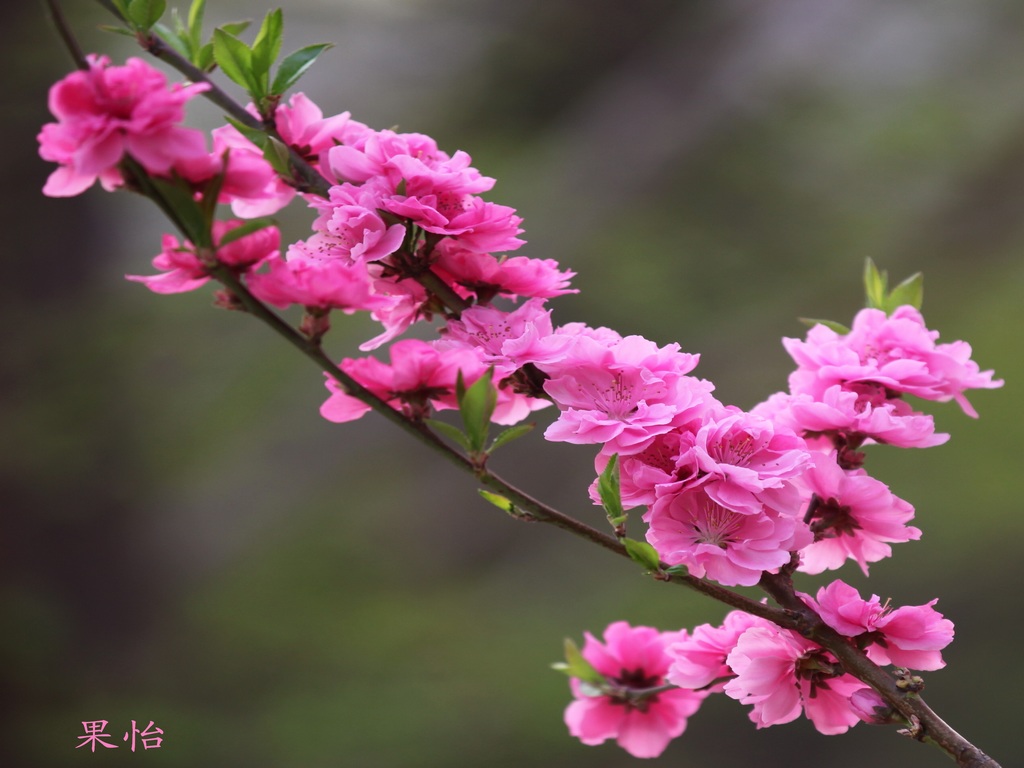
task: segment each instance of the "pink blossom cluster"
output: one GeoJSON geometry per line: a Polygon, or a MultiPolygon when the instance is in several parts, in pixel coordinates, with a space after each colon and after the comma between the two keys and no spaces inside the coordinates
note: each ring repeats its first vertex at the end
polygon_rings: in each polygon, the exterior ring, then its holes
{"type": "MultiPolygon", "coordinates": [[[[482,198],[496,183],[473,167],[466,152],[444,153],[428,135],[372,129],[343,113],[328,117],[303,93],[276,107],[273,124],[282,140],[330,183],[326,195],[314,195],[300,179],[280,175],[258,147],[231,125],[213,130],[209,151],[203,134],[183,125],[185,102],[206,86],[168,85],[163,74],[136,58],[115,67],[105,57],[89,56],[88,68],[62,79],[49,92],[55,122],[42,127],[39,154],[58,164],[43,192],[56,196],[78,195],[98,180],[107,189],[144,181],[125,172],[135,168],[180,190],[201,216],[227,204],[236,218],[212,221],[201,245],[167,234],[152,264],[159,274],[127,276],[159,294],[194,290],[210,280],[213,267],[228,268],[256,299],[283,309],[298,305],[306,312],[301,329],[316,340],[329,328],[329,312],[366,313],[381,327],[361,348],[365,353],[389,344],[386,357],[344,358],[338,368],[367,391],[414,421],[457,406],[457,390],[489,376],[498,393],[492,421],[513,425],[552,403],[558,413],[543,435],[550,441],[596,446],[595,469],[601,474],[614,459],[623,507],[645,507],[646,539],[664,564],[727,586],[754,586],[771,574],[833,570],[852,560],[863,569],[891,554],[891,545],[920,538],[912,507],[864,470],[862,447],[879,442],[907,448],[938,445],[949,438],[904,398],[956,402],[973,417],[965,391],[1002,385],[974,362],[966,342],[939,344],[915,307],[862,310],[846,334],[818,324],[802,339],[782,341],[797,365],[788,388],[748,411],[717,400],[712,383],[693,375],[700,356],[607,328],[553,323],[547,300],[570,292],[572,273],[553,260],[507,255],[524,244],[516,210],[482,198]],[[247,220],[273,213],[300,196],[313,211],[312,234],[283,248],[278,228],[247,220]],[[431,340],[400,338],[415,324],[439,319],[431,340]]],[[[636,757],[658,756],[709,694],[720,691],[746,705],[759,728],[807,716],[821,733],[841,733],[869,715],[878,696],[845,670],[835,655],[795,632],[742,612],[732,612],[721,625],[669,632],[614,622],[599,640],[588,634],[582,654],[604,682],[572,680],[574,700],[564,715],[571,733],[589,745],[612,739],[636,757]]],[[[940,652],[952,639],[953,626],[928,604],[894,609],[837,580],[803,600],[808,610],[878,664],[933,671],[943,665],[940,652]]],[[[322,416],[338,423],[361,418],[371,407],[329,377],[322,416]]],[[[590,497],[602,504],[596,480],[590,497]]]]}
{"type": "MultiPolygon", "coordinates": [[[[570,733],[590,745],[613,739],[635,757],[656,757],[680,734],[706,697],[717,692],[750,706],[749,717],[759,728],[790,722],[804,714],[821,734],[841,734],[860,721],[873,722],[880,697],[864,683],[843,670],[835,656],[799,634],[742,611],[732,611],[719,626],[704,624],[689,631],[661,632],[616,621],[605,630],[603,643],[587,633],[582,655],[605,680],[605,685],[571,679],[574,700],[564,714],[570,733]]],[[[818,611],[823,622],[865,650],[869,658],[881,665],[894,665],[913,670],[933,670],[942,667],[941,651],[953,640],[953,625],[929,604],[891,609],[875,596],[865,602],[854,588],[837,580],[818,591],[817,600],[804,595],[807,604],[818,611]]]]}

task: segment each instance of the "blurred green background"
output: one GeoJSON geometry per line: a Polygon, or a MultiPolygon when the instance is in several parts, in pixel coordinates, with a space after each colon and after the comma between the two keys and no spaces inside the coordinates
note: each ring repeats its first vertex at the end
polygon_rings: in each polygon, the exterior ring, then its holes
{"type": "MultiPolygon", "coordinates": [[[[404,768],[414,766],[625,766],[637,763],[613,745],[586,748],[567,736],[560,715],[569,698],[565,680],[546,666],[560,657],[562,640],[622,618],[667,629],[719,619],[724,610],[694,594],[645,580],[634,567],[552,529],[516,523],[479,501],[472,483],[373,416],[353,425],[329,425],[316,412],[325,394],[320,374],[247,317],[211,309],[209,291],[164,299],[120,276],[148,272],[164,223],[143,201],[93,190],[76,200],[46,200],[38,192],[51,169],[36,156],[34,136],[47,120],[45,89],[71,66],[38,2],[4,4],[4,234],[3,327],[0,582],[3,717],[0,764],[22,768],[102,765],[404,768]],[[133,719],[164,728],[164,747],[133,755],[119,739],[133,719]],[[122,748],[94,754],[75,748],[84,720],[104,720],[122,748]]],[[[1007,766],[1024,762],[1019,733],[1023,476],[1018,455],[1024,313],[1024,5],[1012,0],[954,2],[831,0],[578,2],[567,0],[300,0],[285,4],[286,51],[319,41],[336,43],[301,85],[329,114],[345,110],[372,126],[430,133],[448,150],[465,149],[498,184],[490,199],[516,207],[525,218],[528,255],[555,259],[578,272],[579,295],[556,301],[555,321],[584,320],[703,353],[699,373],[716,382],[721,400],[748,407],[784,385],[790,365],[778,338],[803,334],[797,315],[848,320],[861,304],[860,271],[868,255],[897,278],[925,271],[925,315],[944,340],[969,339],[979,363],[1007,379],[1004,390],[975,394],[976,423],[951,404],[930,409],[951,443],[925,452],[872,448],[869,467],[916,507],[924,537],[873,568],[870,582],[849,571],[844,579],[903,605],[931,600],[958,626],[947,669],[927,675],[927,700],[951,724],[1007,766]]],[[[805,720],[756,733],[739,704],[716,696],[656,763],[677,766],[945,766],[949,759],[888,729],[859,726],[843,737],[820,737],[805,720]]],[[[600,522],[585,493],[593,473],[589,450],[545,443],[538,436],[504,448],[497,469],[566,512],[600,522]]],[[[134,56],[131,40],[96,31],[109,18],[93,3],[67,2],[86,49],[134,56]]],[[[339,359],[372,333],[366,322],[339,320],[328,344],[339,359]]],[[[211,0],[211,22],[262,16],[262,6],[211,0]]],[[[288,237],[304,237],[311,217],[297,206],[282,219],[288,237]]],[[[196,125],[218,125],[215,109],[191,109],[196,125]]],[[[826,579],[803,579],[808,592],[826,579]]]]}

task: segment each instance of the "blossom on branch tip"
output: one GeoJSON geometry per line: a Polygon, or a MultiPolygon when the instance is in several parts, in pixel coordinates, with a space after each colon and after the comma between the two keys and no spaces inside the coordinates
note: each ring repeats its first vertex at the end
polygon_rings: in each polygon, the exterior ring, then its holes
{"type": "Polygon", "coordinates": [[[891,399],[904,393],[939,402],[955,399],[967,415],[978,416],[963,394],[968,389],[1000,387],[1003,381],[993,379],[993,371],[982,371],[971,358],[971,347],[962,341],[937,345],[938,332],[927,329],[919,311],[911,306],[900,306],[890,315],[879,309],[863,309],[856,316],[849,333],[841,334],[821,324],[811,328],[805,341],[784,338],[782,342],[799,367],[790,377],[790,390],[794,393],[806,393],[817,399],[832,385],[872,384],[885,389],[891,399]]]}
{"type": "Polygon", "coordinates": [[[182,126],[185,102],[210,87],[204,83],[167,85],[166,76],[140,58],[129,58],[124,66],[111,66],[109,57],[90,54],[87,58],[88,68],[70,74],[50,88],[49,107],[58,122],[45,124],[38,136],[40,157],[59,164],[44,186],[43,193],[54,197],[73,196],[87,190],[98,178],[109,191],[124,183],[118,164],[128,154],[149,173],[165,177],[180,165],[207,159],[205,139],[200,131],[182,126]]]}

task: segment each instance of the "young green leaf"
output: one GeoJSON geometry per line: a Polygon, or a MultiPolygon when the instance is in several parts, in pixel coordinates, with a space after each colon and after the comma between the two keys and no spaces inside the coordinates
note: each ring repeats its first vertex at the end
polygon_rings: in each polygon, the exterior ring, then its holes
{"type": "Polygon", "coordinates": [[[149,31],[162,16],[166,9],[166,0],[130,0],[127,6],[127,14],[130,21],[140,29],[149,31]]]}
{"type": "Polygon", "coordinates": [[[509,514],[516,514],[516,509],[514,504],[507,498],[498,494],[482,489],[478,489],[478,493],[486,500],[503,511],[509,514]]]}
{"type": "Polygon", "coordinates": [[[276,9],[267,13],[254,41],[252,48],[252,65],[254,74],[260,81],[264,92],[269,92],[269,72],[280,51],[283,37],[283,15],[281,9],[276,9]]]}
{"type": "Polygon", "coordinates": [[[823,325],[841,335],[847,335],[851,330],[846,326],[838,322],[827,320],[811,318],[804,318],[798,318],[798,320],[809,327],[813,327],[816,325],[823,325]]]}
{"type": "Polygon", "coordinates": [[[221,68],[226,76],[247,90],[252,97],[257,100],[264,95],[260,91],[260,84],[254,75],[252,65],[252,52],[246,44],[233,35],[218,27],[214,32],[214,57],[216,62],[221,68]]]}
{"type": "Polygon", "coordinates": [[[883,308],[885,301],[887,290],[887,274],[883,271],[879,271],[872,260],[868,258],[865,263],[864,278],[864,283],[866,299],[866,306],[870,308],[883,308]]]}
{"type": "Polygon", "coordinates": [[[460,411],[470,443],[470,453],[483,453],[490,427],[490,420],[497,403],[497,391],[493,384],[490,370],[476,380],[472,386],[465,388],[461,397],[458,401],[460,411]]]}
{"type": "Polygon", "coordinates": [[[221,25],[220,28],[227,33],[237,37],[251,25],[251,20],[245,20],[243,21],[226,23],[221,25]]]}
{"type": "Polygon", "coordinates": [[[121,17],[126,20],[129,18],[129,0],[112,0],[112,2],[121,17]]]}
{"type": "Polygon", "coordinates": [[[890,314],[900,306],[909,305],[919,310],[923,302],[923,274],[918,272],[904,280],[892,290],[887,298],[885,311],[890,314]]]}
{"type": "Polygon", "coordinates": [[[598,687],[605,683],[605,678],[583,657],[581,652],[574,642],[567,638],[564,642],[564,652],[566,661],[552,664],[552,668],[562,672],[568,676],[598,687]]]}
{"type": "Polygon", "coordinates": [[[187,22],[187,33],[191,42],[193,53],[198,52],[202,46],[202,27],[206,4],[206,0],[193,0],[188,11],[187,22]]]}
{"type": "Polygon", "coordinates": [[[433,419],[426,419],[425,423],[436,431],[447,437],[457,444],[464,450],[470,451],[470,442],[468,437],[463,431],[448,423],[433,419]]]}
{"type": "Polygon", "coordinates": [[[264,130],[250,126],[230,116],[224,118],[246,138],[261,149],[265,149],[268,137],[264,130]]]}
{"type": "Polygon", "coordinates": [[[168,27],[162,23],[155,23],[153,28],[171,47],[185,58],[192,61],[192,54],[188,40],[181,35],[179,31],[168,27]]]}
{"type": "Polygon", "coordinates": [[[649,543],[623,537],[621,540],[630,558],[650,571],[657,571],[660,567],[660,559],[655,549],[649,543]]]}
{"type": "Polygon", "coordinates": [[[512,426],[501,431],[492,442],[488,449],[489,454],[499,447],[532,431],[536,425],[532,423],[512,426]]]}
{"type": "Polygon", "coordinates": [[[259,230],[276,225],[275,218],[268,216],[256,218],[247,220],[241,225],[230,230],[225,233],[218,244],[218,247],[225,246],[259,230]]]}
{"type": "Polygon", "coordinates": [[[627,517],[624,511],[621,500],[618,454],[613,455],[598,479],[597,489],[607,516],[614,526],[622,524],[627,517]]]}
{"type": "Polygon", "coordinates": [[[270,95],[282,95],[291,88],[312,65],[321,53],[332,46],[331,44],[317,44],[304,47],[290,54],[283,59],[279,66],[270,89],[270,95]]]}

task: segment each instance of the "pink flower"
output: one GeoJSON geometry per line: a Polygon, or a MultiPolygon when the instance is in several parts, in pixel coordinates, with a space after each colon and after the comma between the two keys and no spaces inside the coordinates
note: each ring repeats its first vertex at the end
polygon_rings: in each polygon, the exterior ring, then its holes
{"type": "Polygon", "coordinates": [[[381,260],[398,250],[406,235],[406,227],[400,223],[387,224],[377,210],[382,203],[381,190],[373,185],[358,187],[346,184],[331,188],[329,201],[318,201],[313,204],[320,210],[320,215],[312,226],[317,233],[307,240],[307,248],[325,257],[344,258],[355,264],[381,260]]]}
{"type": "Polygon", "coordinates": [[[659,346],[639,336],[631,336],[605,343],[587,335],[579,335],[563,359],[542,368],[552,376],[543,387],[562,411],[558,420],[545,431],[545,439],[583,444],[614,444],[607,449],[613,452],[639,452],[657,436],[671,430],[678,421],[705,407],[704,398],[711,389],[710,384],[684,375],[697,366],[698,356],[680,353],[678,345],[659,346]]]}
{"type": "Polygon", "coordinates": [[[907,524],[915,515],[911,505],[892,494],[885,484],[869,476],[862,470],[844,470],[837,465],[834,456],[815,452],[812,466],[802,478],[808,497],[812,494],[818,499],[810,523],[816,540],[802,550],[799,571],[814,574],[838,568],[849,559],[855,560],[867,576],[869,563],[878,561],[892,555],[889,544],[919,539],[922,531],[907,524]]]}
{"type": "Polygon", "coordinates": [[[364,141],[372,131],[366,125],[352,119],[348,111],[324,119],[321,109],[303,93],[297,92],[290,97],[288,103],[279,105],[275,113],[275,123],[278,131],[284,141],[295,149],[316,167],[322,164],[327,152],[340,143],[349,145],[364,141]]]}
{"type": "Polygon", "coordinates": [[[852,676],[841,672],[830,654],[793,632],[766,623],[743,631],[727,658],[727,664],[736,676],[724,685],[725,694],[753,707],[749,717],[759,728],[790,722],[804,712],[819,732],[828,735],[843,733],[861,719],[849,701],[853,694],[868,687],[852,676]]]}
{"type": "Polygon", "coordinates": [[[499,259],[491,255],[466,247],[459,239],[444,238],[434,250],[436,272],[444,276],[447,282],[461,286],[477,295],[481,301],[488,301],[495,295],[548,298],[578,292],[568,287],[569,280],[576,274],[569,270],[561,271],[557,262],[551,259],[535,259],[523,256],[499,259]]]}
{"type": "Polygon", "coordinates": [[[799,500],[790,481],[802,472],[809,460],[804,441],[791,431],[755,414],[746,413],[736,408],[727,408],[722,414],[708,419],[696,433],[692,454],[706,493],[721,505],[734,511],[757,514],[766,503],[780,511],[793,512],[799,500]]]}
{"type": "MultiPolygon", "coordinates": [[[[414,419],[426,418],[433,411],[458,408],[455,390],[460,371],[468,388],[489,370],[475,350],[465,349],[439,350],[426,342],[414,338],[395,342],[390,349],[390,365],[372,358],[346,359],[339,364],[342,370],[382,400],[414,419]]],[[[333,393],[321,407],[321,415],[329,421],[344,422],[358,419],[370,410],[370,406],[350,395],[333,378],[327,377],[327,388],[333,393]]],[[[500,388],[492,421],[499,424],[512,424],[522,420],[529,412],[546,404],[500,388]]]]}
{"type": "Polygon", "coordinates": [[[699,689],[715,684],[710,690],[718,692],[724,688],[725,679],[735,676],[725,660],[735,647],[740,635],[753,626],[768,626],[770,622],[739,610],[728,612],[720,626],[705,624],[699,625],[688,636],[684,633],[682,637],[668,647],[667,653],[673,660],[666,677],[667,681],[682,688],[699,689]]]}
{"type": "Polygon", "coordinates": [[[880,665],[891,664],[918,670],[936,670],[944,666],[940,651],[953,641],[954,625],[932,608],[937,599],[920,606],[904,606],[893,610],[881,604],[877,595],[872,595],[871,600],[863,600],[857,590],[841,581],[837,580],[818,590],[816,602],[805,595],[804,600],[818,612],[824,622],[844,636],[859,638],[863,636],[868,643],[865,652],[871,660],[880,665]]]}
{"type": "Polygon", "coordinates": [[[533,299],[507,313],[495,307],[475,305],[462,312],[459,318],[448,320],[438,347],[461,346],[478,348],[486,364],[494,365],[499,378],[510,375],[527,363],[557,359],[563,355],[570,342],[563,337],[553,335],[549,309],[544,309],[544,301],[533,299]]]}
{"type": "MultiPolygon", "coordinates": [[[[346,359],[339,364],[342,370],[381,399],[400,409],[412,418],[424,418],[433,410],[456,409],[455,393],[456,379],[461,370],[468,386],[487,369],[476,354],[468,350],[460,350],[441,353],[424,341],[409,339],[394,343],[390,349],[391,365],[372,358],[346,359]]],[[[347,394],[333,378],[327,377],[327,386],[332,394],[321,408],[321,414],[330,421],[343,422],[358,419],[370,410],[370,406],[347,394]]]]}
{"type": "Polygon", "coordinates": [[[663,686],[669,663],[665,648],[683,633],[660,632],[650,627],[632,627],[622,621],[611,624],[605,631],[603,643],[587,633],[582,655],[608,681],[605,690],[597,690],[575,679],[570,682],[575,700],[566,709],[564,718],[571,734],[587,745],[595,745],[614,738],[620,746],[636,758],[647,758],[660,756],[671,740],[684,733],[688,718],[694,714],[708,693],[683,689],[670,689],[645,697],[630,696],[636,692],[663,686]]]}
{"type": "Polygon", "coordinates": [[[835,436],[845,441],[850,440],[858,442],[869,440],[901,447],[925,448],[943,444],[950,438],[946,433],[935,433],[933,416],[914,411],[906,401],[886,399],[884,392],[875,385],[833,385],[824,390],[819,399],[800,393],[794,395],[776,394],[765,404],[757,407],[752,411],[767,416],[770,409],[774,421],[810,438],[816,435],[835,436]]]}
{"type": "MultiPolygon", "coordinates": [[[[209,273],[190,241],[181,242],[174,236],[165,233],[162,240],[162,251],[152,261],[153,266],[164,273],[150,276],[126,275],[126,279],[142,283],[155,293],[168,294],[194,290],[209,281],[209,273]]],[[[264,227],[216,249],[216,258],[222,263],[232,267],[238,273],[244,272],[277,255],[280,242],[280,233],[277,227],[264,227]]],[[[244,223],[240,220],[214,221],[212,231],[214,243],[218,245],[226,233],[244,223]]]]}
{"type": "Polygon", "coordinates": [[[376,294],[373,289],[373,282],[363,266],[350,264],[340,259],[317,259],[306,256],[301,242],[291,246],[287,260],[276,257],[267,261],[269,272],[250,275],[247,282],[251,292],[261,300],[282,308],[297,304],[310,308],[344,310],[347,314],[359,310],[373,311],[390,307],[395,303],[391,298],[376,294]]]}
{"type": "Polygon", "coordinates": [[[808,331],[806,342],[785,338],[783,344],[800,367],[790,376],[790,390],[794,393],[806,393],[818,399],[832,385],[872,384],[885,389],[892,398],[905,394],[942,402],[955,399],[969,416],[978,416],[963,394],[966,389],[999,387],[1004,382],[993,380],[993,371],[980,371],[979,366],[970,359],[971,347],[961,340],[950,344],[936,344],[937,332],[928,330],[920,313],[912,306],[900,306],[890,316],[880,309],[863,309],[856,315],[850,333],[842,335],[820,324],[808,331]]]}
{"type": "Polygon", "coordinates": [[[61,165],[50,176],[42,192],[50,196],[71,196],[79,194],[99,179],[108,190],[122,184],[118,164],[127,153],[147,171],[155,175],[168,175],[177,165],[206,159],[205,139],[199,131],[181,126],[185,102],[210,86],[205,84],[175,85],[168,90],[165,75],[139,58],[129,58],[124,66],[110,66],[108,57],[89,55],[88,69],[72,73],[50,88],[49,108],[59,122],[44,125],[38,137],[41,157],[61,165]]]}
{"type": "Polygon", "coordinates": [[[789,562],[792,551],[800,549],[811,541],[811,532],[800,519],[780,514],[767,508],[760,514],[744,514],[722,507],[699,488],[664,496],[657,500],[650,511],[647,539],[664,561],[670,565],[685,564],[693,577],[706,577],[726,586],[751,586],[757,584],[763,572],[776,570],[789,562]]]}

